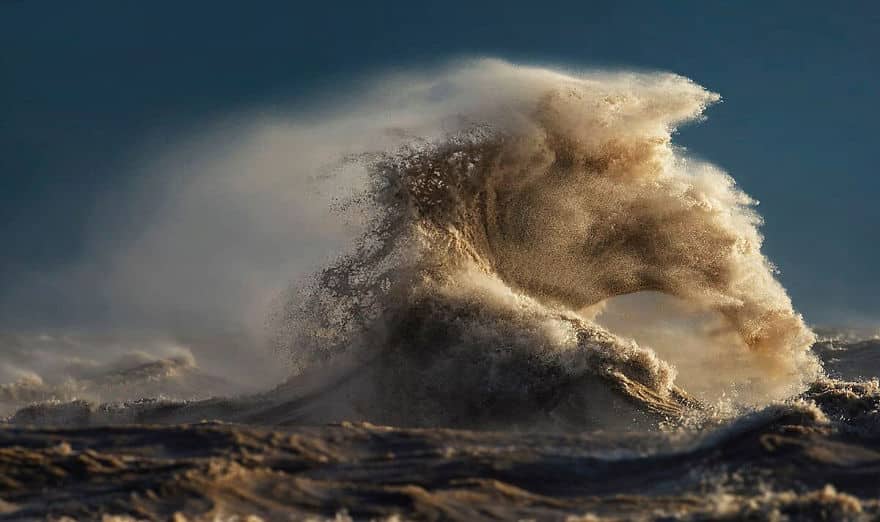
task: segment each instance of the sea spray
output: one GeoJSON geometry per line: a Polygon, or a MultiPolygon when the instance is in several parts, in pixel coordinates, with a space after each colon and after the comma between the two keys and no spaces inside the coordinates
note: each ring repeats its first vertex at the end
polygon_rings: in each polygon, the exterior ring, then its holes
{"type": "MultiPolygon", "coordinates": [[[[678,125],[697,120],[719,96],[678,75],[649,73],[596,73],[568,74],[485,59],[449,69],[436,76],[396,80],[402,97],[439,96],[447,113],[436,127],[416,128],[399,148],[354,154],[342,162],[365,169],[367,188],[346,202],[367,216],[365,231],[350,252],[319,272],[309,286],[294,289],[276,315],[277,341],[301,370],[349,352],[390,365],[358,400],[394,404],[397,412],[411,399],[441,413],[436,420],[447,420],[460,394],[484,402],[516,390],[529,398],[512,408],[518,410],[544,403],[542,387],[552,388],[552,397],[586,374],[619,380],[616,387],[649,403],[674,390],[670,377],[657,379],[657,358],[649,348],[615,335],[591,320],[591,311],[613,297],[647,291],[666,294],[710,313],[723,331],[728,356],[715,360],[714,385],[703,396],[715,400],[735,389],[743,403],[758,404],[794,395],[820,374],[820,367],[808,350],[814,339],[775,276],[775,269],[761,252],[760,218],[751,199],[718,167],[687,157],[670,139],[678,125]],[[590,366],[589,346],[605,345],[606,361],[590,366]],[[626,373],[608,369],[630,367],[629,381],[645,388],[637,392],[620,381],[626,373]],[[631,346],[646,354],[633,360],[631,346]],[[436,402],[450,390],[455,399],[436,402]],[[557,323],[563,332],[546,326],[557,323]]],[[[471,414],[456,410],[455,419],[471,414]]]]}

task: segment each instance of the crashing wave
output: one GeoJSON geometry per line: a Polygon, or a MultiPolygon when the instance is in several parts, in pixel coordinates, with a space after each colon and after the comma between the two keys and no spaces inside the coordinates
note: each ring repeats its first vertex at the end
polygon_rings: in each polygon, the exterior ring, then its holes
{"type": "MultiPolygon", "coordinates": [[[[798,394],[822,374],[818,360],[807,350],[815,340],[775,276],[775,269],[761,252],[760,219],[750,198],[719,168],[689,158],[671,142],[677,126],[697,120],[719,96],[682,77],[670,74],[590,72],[575,75],[484,59],[450,68],[438,75],[406,76],[388,82],[401,102],[417,108],[410,114],[397,113],[386,123],[398,146],[357,153],[339,163],[339,173],[361,169],[366,181],[362,191],[339,201],[339,208],[363,223],[363,233],[350,251],[318,272],[313,280],[290,291],[272,317],[277,346],[291,357],[295,376],[272,392],[234,402],[232,418],[267,419],[273,423],[363,420],[408,426],[600,426],[685,417],[688,410],[726,400],[753,407],[798,394]],[[665,294],[708,314],[699,341],[680,342],[682,358],[652,349],[652,340],[602,321],[602,309],[621,295],[665,294]],[[695,372],[686,359],[699,360],[703,371],[695,372]]],[[[320,178],[333,184],[334,172],[323,172],[320,178]]]]}
{"type": "MultiPolygon", "coordinates": [[[[614,296],[646,291],[662,292],[717,314],[733,363],[753,367],[748,382],[738,382],[735,370],[723,385],[744,388],[753,404],[797,394],[822,371],[808,349],[815,340],[774,275],[774,268],[760,251],[762,239],[753,201],[716,167],[689,159],[671,143],[677,125],[699,119],[705,107],[720,98],[683,77],[665,74],[564,74],[544,69],[518,67],[495,61],[480,61],[413,84],[414,91],[451,93],[454,121],[444,123],[447,132],[413,140],[396,150],[355,155],[345,163],[366,169],[369,188],[340,207],[366,214],[367,229],[352,251],[320,272],[310,287],[294,289],[276,317],[279,347],[287,351],[300,371],[345,354],[384,361],[366,401],[402,413],[405,423],[477,418],[485,408],[522,410],[588,375],[599,375],[650,409],[669,410],[670,397],[683,395],[673,385],[674,369],[656,358],[650,348],[613,334],[591,320],[597,307],[614,296]]],[[[717,364],[721,375],[729,369],[723,360],[717,364]]]]}

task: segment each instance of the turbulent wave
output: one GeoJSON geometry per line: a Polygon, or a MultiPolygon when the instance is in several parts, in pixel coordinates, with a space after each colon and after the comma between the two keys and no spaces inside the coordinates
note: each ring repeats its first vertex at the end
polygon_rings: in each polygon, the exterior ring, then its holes
{"type": "Polygon", "coordinates": [[[10,413],[0,434],[0,475],[5,477],[0,519],[42,519],[54,516],[215,519],[239,516],[418,519],[739,520],[876,520],[878,491],[880,385],[874,376],[880,371],[877,332],[820,330],[816,337],[796,311],[763,253],[755,204],[720,168],[691,158],[671,141],[677,126],[696,121],[719,97],[681,76],[644,73],[566,73],[481,59],[431,74],[399,75],[382,81],[382,92],[295,131],[309,169],[322,154],[335,161],[314,178],[335,200],[340,215],[362,231],[349,251],[282,296],[270,320],[276,346],[292,361],[292,376],[271,390],[245,395],[199,368],[187,350],[162,348],[110,358],[101,344],[83,361],[69,347],[9,341],[0,378],[18,381],[0,386],[0,405],[10,413]],[[336,137],[353,143],[325,144],[336,137]]]}
{"type": "Polygon", "coordinates": [[[383,362],[369,390],[359,393],[418,424],[463,421],[487,411],[521,411],[539,404],[550,411],[575,383],[599,378],[635,402],[662,412],[689,400],[675,384],[676,369],[647,347],[605,329],[595,319],[605,302],[617,296],[649,291],[671,295],[711,315],[712,343],[725,346],[722,353],[707,345],[702,360],[715,359],[716,385],[705,390],[701,399],[715,400],[736,390],[740,401],[754,405],[796,394],[821,373],[808,348],[815,340],[774,275],[774,267],[761,252],[760,219],[750,198],[719,168],[689,158],[671,142],[676,126],[700,119],[705,108],[720,98],[685,78],[669,74],[601,73],[565,74],[545,69],[519,67],[496,61],[479,61],[410,83],[407,96],[443,96],[447,113],[439,125],[409,135],[401,147],[353,155],[339,168],[360,167],[366,171],[368,188],[339,207],[362,216],[366,230],[352,251],[321,271],[309,287],[294,289],[276,316],[279,345],[291,354],[296,367],[303,370],[341,355],[383,362]]]}
{"type": "MultiPolygon", "coordinates": [[[[0,519],[41,520],[62,514],[92,520],[108,515],[126,515],[132,519],[183,518],[210,520],[247,515],[269,520],[322,515],[328,520],[415,519],[483,520],[528,518],[561,520],[583,515],[583,520],[875,520],[880,510],[877,479],[880,393],[876,383],[848,383],[826,380],[815,383],[798,401],[774,405],[742,417],[717,430],[684,434],[587,432],[555,434],[515,431],[481,432],[440,429],[406,429],[353,423],[268,430],[239,424],[211,423],[162,426],[159,422],[187,422],[187,404],[138,402],[126,408],[91,408],[75,403],[51,411],[34,407],[19,413],[18,424],[92,424],[89,429],[14,427],[0,430],[0,469],[5,479],[0,519]],[[349,516],[333,516],[344,509],[349,516]]],[[[202,414],[227,415],[236,410],[216,403],[196,407],[202,414]]]]}
{"type": "MultiPolygon", "coordinates": [[[[272,318],[277,346],[291,357],[295,376],[255,402],[276,412],[275,422],[355,419],[407,426],[437,425],[479,427],[628,424],[684,417],[689,410],[724,407],[733,411],[796,395],[821,375],[820,364],[808,349],[816,338],[797,313],[761,250],[760,219],[753,202],[721,169],[690,157],[671,140],[677,126],[696,121],[719,96],[678,75],[654,73],[568,73],[479,59],[432,73],[393,76],[381,82],[388,92],[365,94],[364,102],[310,123],[318,140],[347,139],[351,144],[313,143],[331,164],[317,175],[321,188],[337,196],[336,209],[362,229],[350,250],[283,297],[272,318]],[[676,324],[660,313],[674,307],[692,318],[676,324]],[[651,301],[659,294],[674,301],[651,301]]],[[[134,400],[121,377],[109,384],[86,376],[71,383],[22,382],[2,388],[14,404],[28,398],[134,400]],[[76,393],[85,386],[106,391],[100,394],[76,393]]],[[[160,373],[193,373],[187,364],[149,366],[160,373]]],[[[151,377],[131,390],[146,390],[160,379],[151,377]]]]}
{"type": "MultiPolygon", "coordinates": [[[[172,419],[206,418],[198,415],[276,424],[360,420],[403,426],[625,428],[690,417],[695,412],[736,412],[800,394],[823,373],[817,359],[808,349],[816,340],[775,277],[775,269],[761,252],[760,218],[753,202],[719,167],[693,159],[671,141],[677,126],[697,121],[719,96],[678,75],[654,73],[568,73],[479,59],[436,72],[388,77],[360,103],[295,126],[306,166],[291,166],[295,172],[324,163],[314,176],[319,188],[336,198],[335,208],[362,231],[350,250],[283,296],[270,320],[277,346],[291,359],[295,375],[272,391],[244,398],[203,402],[131,401],[120,418],[156,418],[155,411],[173,411],[172,419]]],[[[43,399],[127,400],[158,395],[176,381],[174,399],[205,397],[193,390],[211,392],[192,366],[172,359],[131,375],[47,383],[26,380],[1,388],[12,404],[43,399]]],[[[65,407],[91,415],[92,404],[77,402],[65,407]]]]}

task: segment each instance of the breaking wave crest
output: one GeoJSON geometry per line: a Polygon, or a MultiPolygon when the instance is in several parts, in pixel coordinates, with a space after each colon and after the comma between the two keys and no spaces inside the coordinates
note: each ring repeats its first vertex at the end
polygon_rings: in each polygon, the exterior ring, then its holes
{"type": "Polygon", "coordinates": [[[761,252],[760,218],[753,202],[721,169],[689,157],[671,141],[677,126],[696,121],[719,96],[678,75],[653,73],[565,73],[481,59],[433,73],[386,77],[381,95],[366,93],[362,104],[302,125],[294,135],[303,140],[312,133],[315,154],[332,163],[316,179],[336,197],[336,210],[362,230],[349,251],[282,296],[271,318],[275,342],[292,362],[294,376],[269,392],[230,399],[167,401],[204,397],[207,380],[192,366],[150,364],[145,386],[128,384],[146,370],[79,382],[75,388],[28,382],[8,389],[10,403],[49,398],[57,400],[19,412],[18,420],[61,412],[82,419],[106,410],[113,419],[185,420],[215,418],[264,424],[319,423],[350,420],[396,425],[489,428],[627,428],[651,426],[673,419],[688,423],[730,417],[802,393],[822,376],[821,364],[809,348],[816,340],[775,277],[775,269],[761,252]],[[99,407],[75,399],[133,399],[174,381],[180,392],[161,399],[99,407]]]}
{"type": "MultiPolygon", "coordinates": [[[[880,510],[877,469],[880,434],[880,338],[876,331],[819,330],[818,340],[797,313],[763,253],[755,204],[721,169],[690,158],[671,141],[677,126],[699,119],[718,96],[679,76],[660,74],[568,74],[483,59],[431,74],[388,78],[364,103],[304,124],[294,131],[299,173],[313,167],[318,156],[337,161],[317,178],[339,197],[335,208],[363,231],[349,251],[282,296],[271,320],[276,343],[292,362],[294,375],[271,390],[251,394],[199,366],[188,344],[101,343],[68,335],[0,338],[7,351],[0,373],[18,380],[0,387],[0,429],[1,518],[164,518],[307,518],[363,519],[476,519],[875,520],[880,510]]],[[[296,212],[308,197],[298,194],[296,212]]]]}
{"type": "Polygon", "coordinates": [[[462,65],[435,77],[411,79],[403,93],[408,97],[444,97],[446,112],[437,125],[396,131],[407,137],[399,148],[352,155],[338,169],[363,168],[368,188],[340,203],[339,209],[361,217],[366,229],[353,250],[319,272],[310,286],[294,288],[276,314],[277,341],[301,372],[343,355],[376,362],[369,391],[359,391],[371,416],[388,417],[373,410],[405,412],[405,424],[461,421],[485,411],[521,411],[539,405],[552,411],[582,380],[600,380],[647,409],[670,412],[690,400],[676,385],[676,365],[661,360],[651,348],[601,327],[601,307],[618,295],[660,291],[710,315],[711,342],[717,345],[686,357],[713,357],[715,382],[698,398],[713,401],[734,392],[738,402],[754,405],[797,394],[822,372],[809,348],[814,340],[761,251],[760,218],[751,199],[719,168],[687,157],[671,140],[677,126],[700,119],[705,108],[720,97],[685,78],[671,74],[601,73],[568,74],[487,60],[462,65]]]}

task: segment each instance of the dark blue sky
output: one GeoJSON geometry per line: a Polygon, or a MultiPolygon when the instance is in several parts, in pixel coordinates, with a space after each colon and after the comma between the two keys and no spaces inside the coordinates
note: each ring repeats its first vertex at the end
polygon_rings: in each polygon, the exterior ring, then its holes
{"type": "Polygon", "coordinates": [[[0,281],[0,293],[27,272],[51,271],[83,256],[85,230],[107,196],[132,181],[124,165],[147,144],[156,145],[203,121],[259,106],[264,110],[299,104],[378,69],[430,64],[465,55],[491,55],[514,61],[666,70],[682,74],[723,95],[725,102],[710,109],[708,122],[681,130],[678,142],[729,171],[746,191],[761,201],[767,253],[778,265],[797,307],[813,322],[880,320],[880,283],[876,268],[880,258],[877,156],[880,115],[880,4],[873,2],[719,2],[691,1],[395,2],[91,1],[0,0],[0,281]]]}

